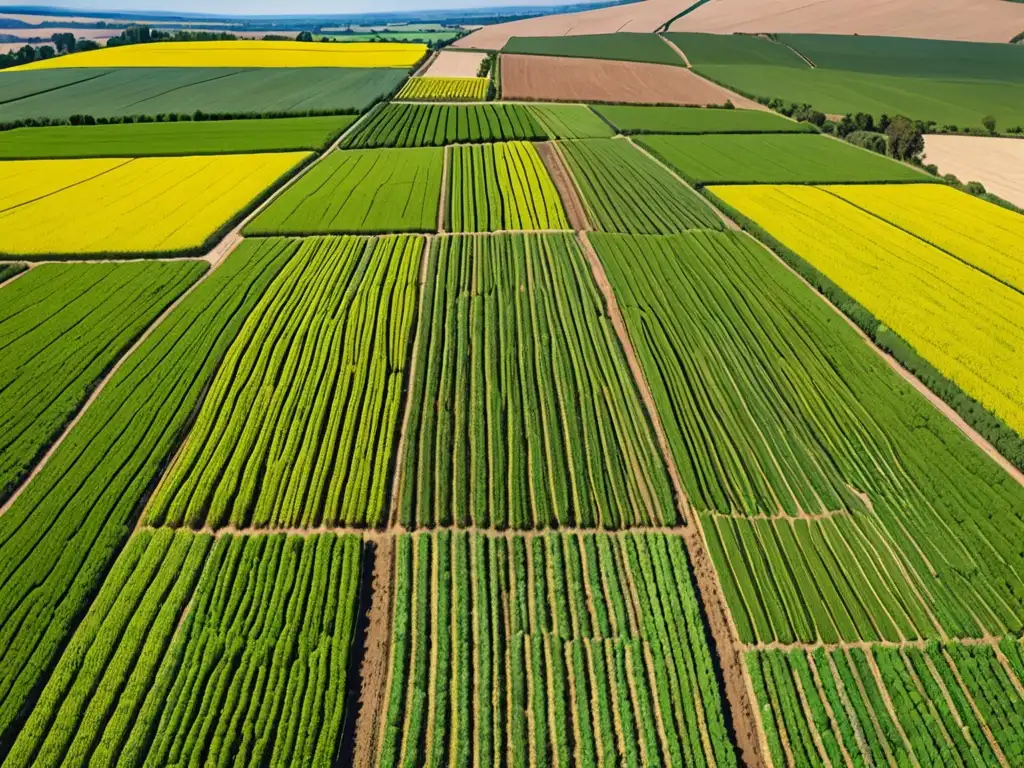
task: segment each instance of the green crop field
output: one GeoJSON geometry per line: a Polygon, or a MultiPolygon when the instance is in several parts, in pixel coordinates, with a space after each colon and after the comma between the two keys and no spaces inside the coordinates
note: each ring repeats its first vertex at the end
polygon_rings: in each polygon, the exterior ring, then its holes
{"type": "Polygon", "coordinates": [[[696,233],[665,238],[592,234],[591,239],[606,268],[660,412],[691,504],[706,513],[703,528],[739,634],[744,642],[817,638],[825,642],[923,637],[1001,635],[1022,630],[1024,569],[1020,569],[1022,489],[868,348],[850,327],[776,260],[747,237],[734,234],[696,233]]]}
{"type": "Polygon", "coordinates": [[[618,32],[610,34],[533,37],[510,37],[502,49],[502,53],[540,55],[617,60],[684,66],[685,62],[674,49],[653,33],[618,32]]]}
{"type": "Polygon", "coordinates": [[[438,146],[455,143],[503,141],[510,139],[542,140],[548,137],[545,131],[527,108],[521,105],[492,104],[472,105],[388,104],[376,112],[343,141],[343,147],[350,148],[438,146]]]}
{"type": "Polygon", "coordinates": [[[442,180],[443,150],[439,148],[334,151],[282,194],[246,227],[246,235],[283,235],[418,232],[433,232],[437,229],[442,180]]]}
{"type": "Polygon", "coordinates": [[[181,762],[326,765],[337,752],[343,723],[349,647],[354,628],[361,546],[358,537],[327,534],[316,536],[214,537],[164,529],[136,533],[113,566],[87,617],[78,627],[7,758],[6,766],[90,763],[99,766],[162,765],[181,762]],[[220,681],[197,689],[197,680],[220,681]]]}
{"type": "Polygon", "coordinates": [[[808,65],[800,57],[786,46],[763,37],[752,35],[724,35],[684,32],[667,32],[666,37],[677,45],[685,54],[692,67],[699,69],[707,65],[749,65],[763,67],[787,67],[807,69],[808,65]]]}
{"type": "Polygon", "coordinates": [[[593,108],[622,134],[710,134],[816,132],[810,123],[793,121],[775,113],[765,111],[659,106],[600,105],[593,108]]]}
{"type": "Polygon", "coordinates": [[[686,187],[667,170],[626,141],[594,139],[590,140],[561,142],[559,146],[572,172],[581,195],[591,226],[600,231],[634,234],[667,234],[694,228],[721,229],[723,225],[712,209],[694,192],[686,187]]]}
{"type": "Polygon", "coordinates": [[[453,232],[484,232],[502,230],[539,230],[568,229],[569,225],[557,191],[541,159],[532,144],[525,142],[507,142],[481,145],[457,145],[450,148],[448,193],[445,214],[446,230],[453,232]]]}
{"type": "Polygon", "coordinates": [[[6,132],[0,145],[0,160],[27,159],[201,155],[308,150],[319,151],[324,149],[357,118],[353,115],[254,120],[194,121],[85,126],[59,126],[43,128],[22,128],[6,132]]]}
{"type": "Polygon", "coordinates": [[[395,631],[382,733],[375,762],[380,765],[460,764],[495,765],[507,753],[510,765],[547,765],[541,754],[557,765],[737,765],[737,755],[729,740],[682,539],[657,534],[613,535],[605,534],[492,537],[479,534],[441,532],[398,537],[395,544],[393,624],[395,631]]]}
{"type": "Polygon", "coordinates": [[[226,351],[262,293],[294,254],[296,243],[267,241],[243,244],[215,272],[192,292],[125,362],[75,426],[72,439],[65,440],[25,490],[0,517],[0,577],[4,598],[0,603],[0,739],[6,743],[24,705],[47,678],[50,669],[91,602],[137,520],[139,508],[177,446],[177,434],[184,429],[226,351]]]}
{"type": "Polygon", "coordinates": [[[191,431],[155,493],[146,518],[151,525],[282,528],[340,523],[377,525],[381,514],[387,466],[397,419],[408,340],[416,305],[416,282],[423,245],[422,237],[398,236],[386,238],[307,238],[256,307],[229,350],[191,431]]]}
{"type": "Polygon", "coordinates": [[[751,135],[643,136],[637,142],[675,169],[690,182],[696,184],[766,183],[915,182],[927,182],[933,178],[920,171],[835,139],[819,135],[760,134],[751,135]]]}
{"type": "Polygon", "coordinates": [[[600,298],[577,242],[569,235],[503,235],[488,237],[458,236],[435,239],[428,269],[405,449],[400,465],[399,520],[406,526],[451,525],[518,529],[570,525],[617,528],[675,522],[676,515],[664,467],[620,348],[615,342],[600,298]]]}
{"type": "Polygon", "coordinates": [[[550,104],[527,105],[529,110],[541,125],[549,138],[560,139],[608,138],[614,135],[614,130],[588,107],[580,105],[550,104]]]}
{"type": "Polygon", "coordinates": [[[0,354],[4,361],[0,374],[0,501],[7,498],[89,395],[94,385],[131,345],[136,337],[206,269],[205,263],[78,264],[40,266],[7,287],[0,288],[0,354]]]}
{"type": "Polygon", "coordinates": [[[34,94],[0,101],[0,124],[31,118],[65,119],[77,114],[106,118],[140,115],[191,114],[198,110],[210,114],[273,114],[277,116],[361,111],[397,88],[407,74],[402,69],[300,68],[280,69],[138,68],[88,71],[96,76],[56,89],[49,80],[39,77],[52,73],[40,71],[0,73],[0,94],[18,89],[34,94]],[[24,80],[23,84],[7,83],[8,78],[24,80]]]}

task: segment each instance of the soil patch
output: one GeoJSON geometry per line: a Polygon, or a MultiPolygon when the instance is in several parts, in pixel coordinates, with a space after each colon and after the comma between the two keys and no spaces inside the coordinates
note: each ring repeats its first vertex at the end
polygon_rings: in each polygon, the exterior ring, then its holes
{"type": "Polygon", "coordinates": [[[608,102],[646,104],[700,105],[724,105],[727,100],[738,106],[736,95],[682,67],[657,64],[545,56],[514,55],[502,54],[501,61],[502,93],[505,99],[514,100],[608,102]]]}
{"type": "Polygon", "coordinates": [[[963,182],[980,181],[992,193],[1020,207],[1024,207],[1024,140],[1011,138],[945,135],[928,135],[925,139],[925,162],[937,164],[940,174],[953,173],[963,182]]]}
{"type": "Polygon", "coordinates": [[[437,54],[423,75],[431,77],[476,77],[480,64],[486,57],[485,53],[466,51],[465,52],[448,50],[443,50],[437,54]]]}
{"type": "Polygon", "coordinates": [[[537,142],[535,146],[557,189],[572,229],[576,231],[582,231],[590,229],[585,210],[572,178],[562,156],[555,145],[550,142],[537,142]]]}

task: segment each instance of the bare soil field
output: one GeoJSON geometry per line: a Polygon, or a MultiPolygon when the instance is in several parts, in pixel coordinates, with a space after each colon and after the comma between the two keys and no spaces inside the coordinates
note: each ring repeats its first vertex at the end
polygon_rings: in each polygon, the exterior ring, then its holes
{"type": "Polygon", "coordinates": [[[476,77],[480,64],[487,55],[483,53],[442,50],[430,65],[424,75],[431,77],[476,77]]]}
{"type": "Polygon", "coordinates": [[[655,64],[589,59],[503,54],[501,60],[502,95],[509,100],[620,102],[642,104],[721,105],[730,100],[737,107],[754,108],[758,106],[746,99],[696,75],[692,71],[679,67],[655,64]]]}
{"type": "Polygon", "coordinates": [[[925,162],[937,164],[940,174],[953,173],[963,182],[978,181],[990,192],[1024,209],[1024,140],[1011,138],[944,135],[927,135],[925,139],[925,162]]]}
{"type": "Polygon", "coordinates": [[[674,22],[669,29],[673,31],[724,33],[821,33],[875,35],[983,42],[1006,42],[1024,30],[1024,4],[997,0],[713,0],[674,22]]]}
{"type": "Polygon", "coordinates": [[[570,35],[601,34],[620,32],[652,32],[685,8],[687,4],[678,0],[645,0],[636,3],[588,11],[552,15],[485,26],[453,43],[452,47],[500,50],[511,36],[535,36],[546,37],[570,35]]]}

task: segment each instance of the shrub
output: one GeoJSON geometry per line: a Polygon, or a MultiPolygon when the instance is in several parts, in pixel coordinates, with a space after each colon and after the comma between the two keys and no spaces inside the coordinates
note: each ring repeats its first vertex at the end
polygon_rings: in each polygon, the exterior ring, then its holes
{"type": "Polygon", "coordinates": [[[864,130],[858,130],[850,134],[846,137],[846,141],[855,145],[883,155],[888,155],[888,142],[885,134],[864,130]]]}

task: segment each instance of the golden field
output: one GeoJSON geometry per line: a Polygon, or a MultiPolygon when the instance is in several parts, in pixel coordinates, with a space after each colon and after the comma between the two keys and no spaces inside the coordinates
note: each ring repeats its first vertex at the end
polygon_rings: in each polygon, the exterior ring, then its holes
{"type": "Polygon", "coordinates": [[[303,152],[261,154],[123,159],[9,161],[0,163],[0,182],[6,190],[12,185],[32,191],[24,195],[0,197],[0,252],[9,256],[86,256],[98,254],[178,253],[197,249],[271,185],[310,154],[303,152]]]}
{"type": "Polygon", "coordinates": [[[934,184],[909,184],[905,185],[830,185],[822,188],[946,251],[1019,290],[1024,290],[1024,216],[944,185],[934,184]]]}
{"type": "Polygon", "coordinates": [[[469,77],[415,77],[409,79],[398,93],[395,98],[399,100],[452,100],[481,101],[486,99],[489,81],[487,78],[469,77]]]}
{"type": "Polygon", "coordinates": [[[418,43],[305,43],[286,41],[265,41],[238,40],[230,41],[150,43],[106,48],[38,61],[5,70],[9,72],[41,69],[74,68],[174,67],[245,68],[342,67],[357,68],[407,68],[417,63],[426,52],[426,45],[418,43]]]}
{"type": "MultiPolygon", "coordinates": [[[[1024,295],[950,255],[823,190],[810,186],[717,186],[708,188],[718,197],[758,223],[765,230],[837,284],[878,319],[906,339],[937,369],[1024,435],[1024,295]]],[[[858,194],[888,193],[889,187],[869,187],[860,189],[858,194]]],[[[935,209],[923,221],[942,215],[942,209],[935,209]]],[[[956,253],[965,262],[977,256],[956,253]]]]}

